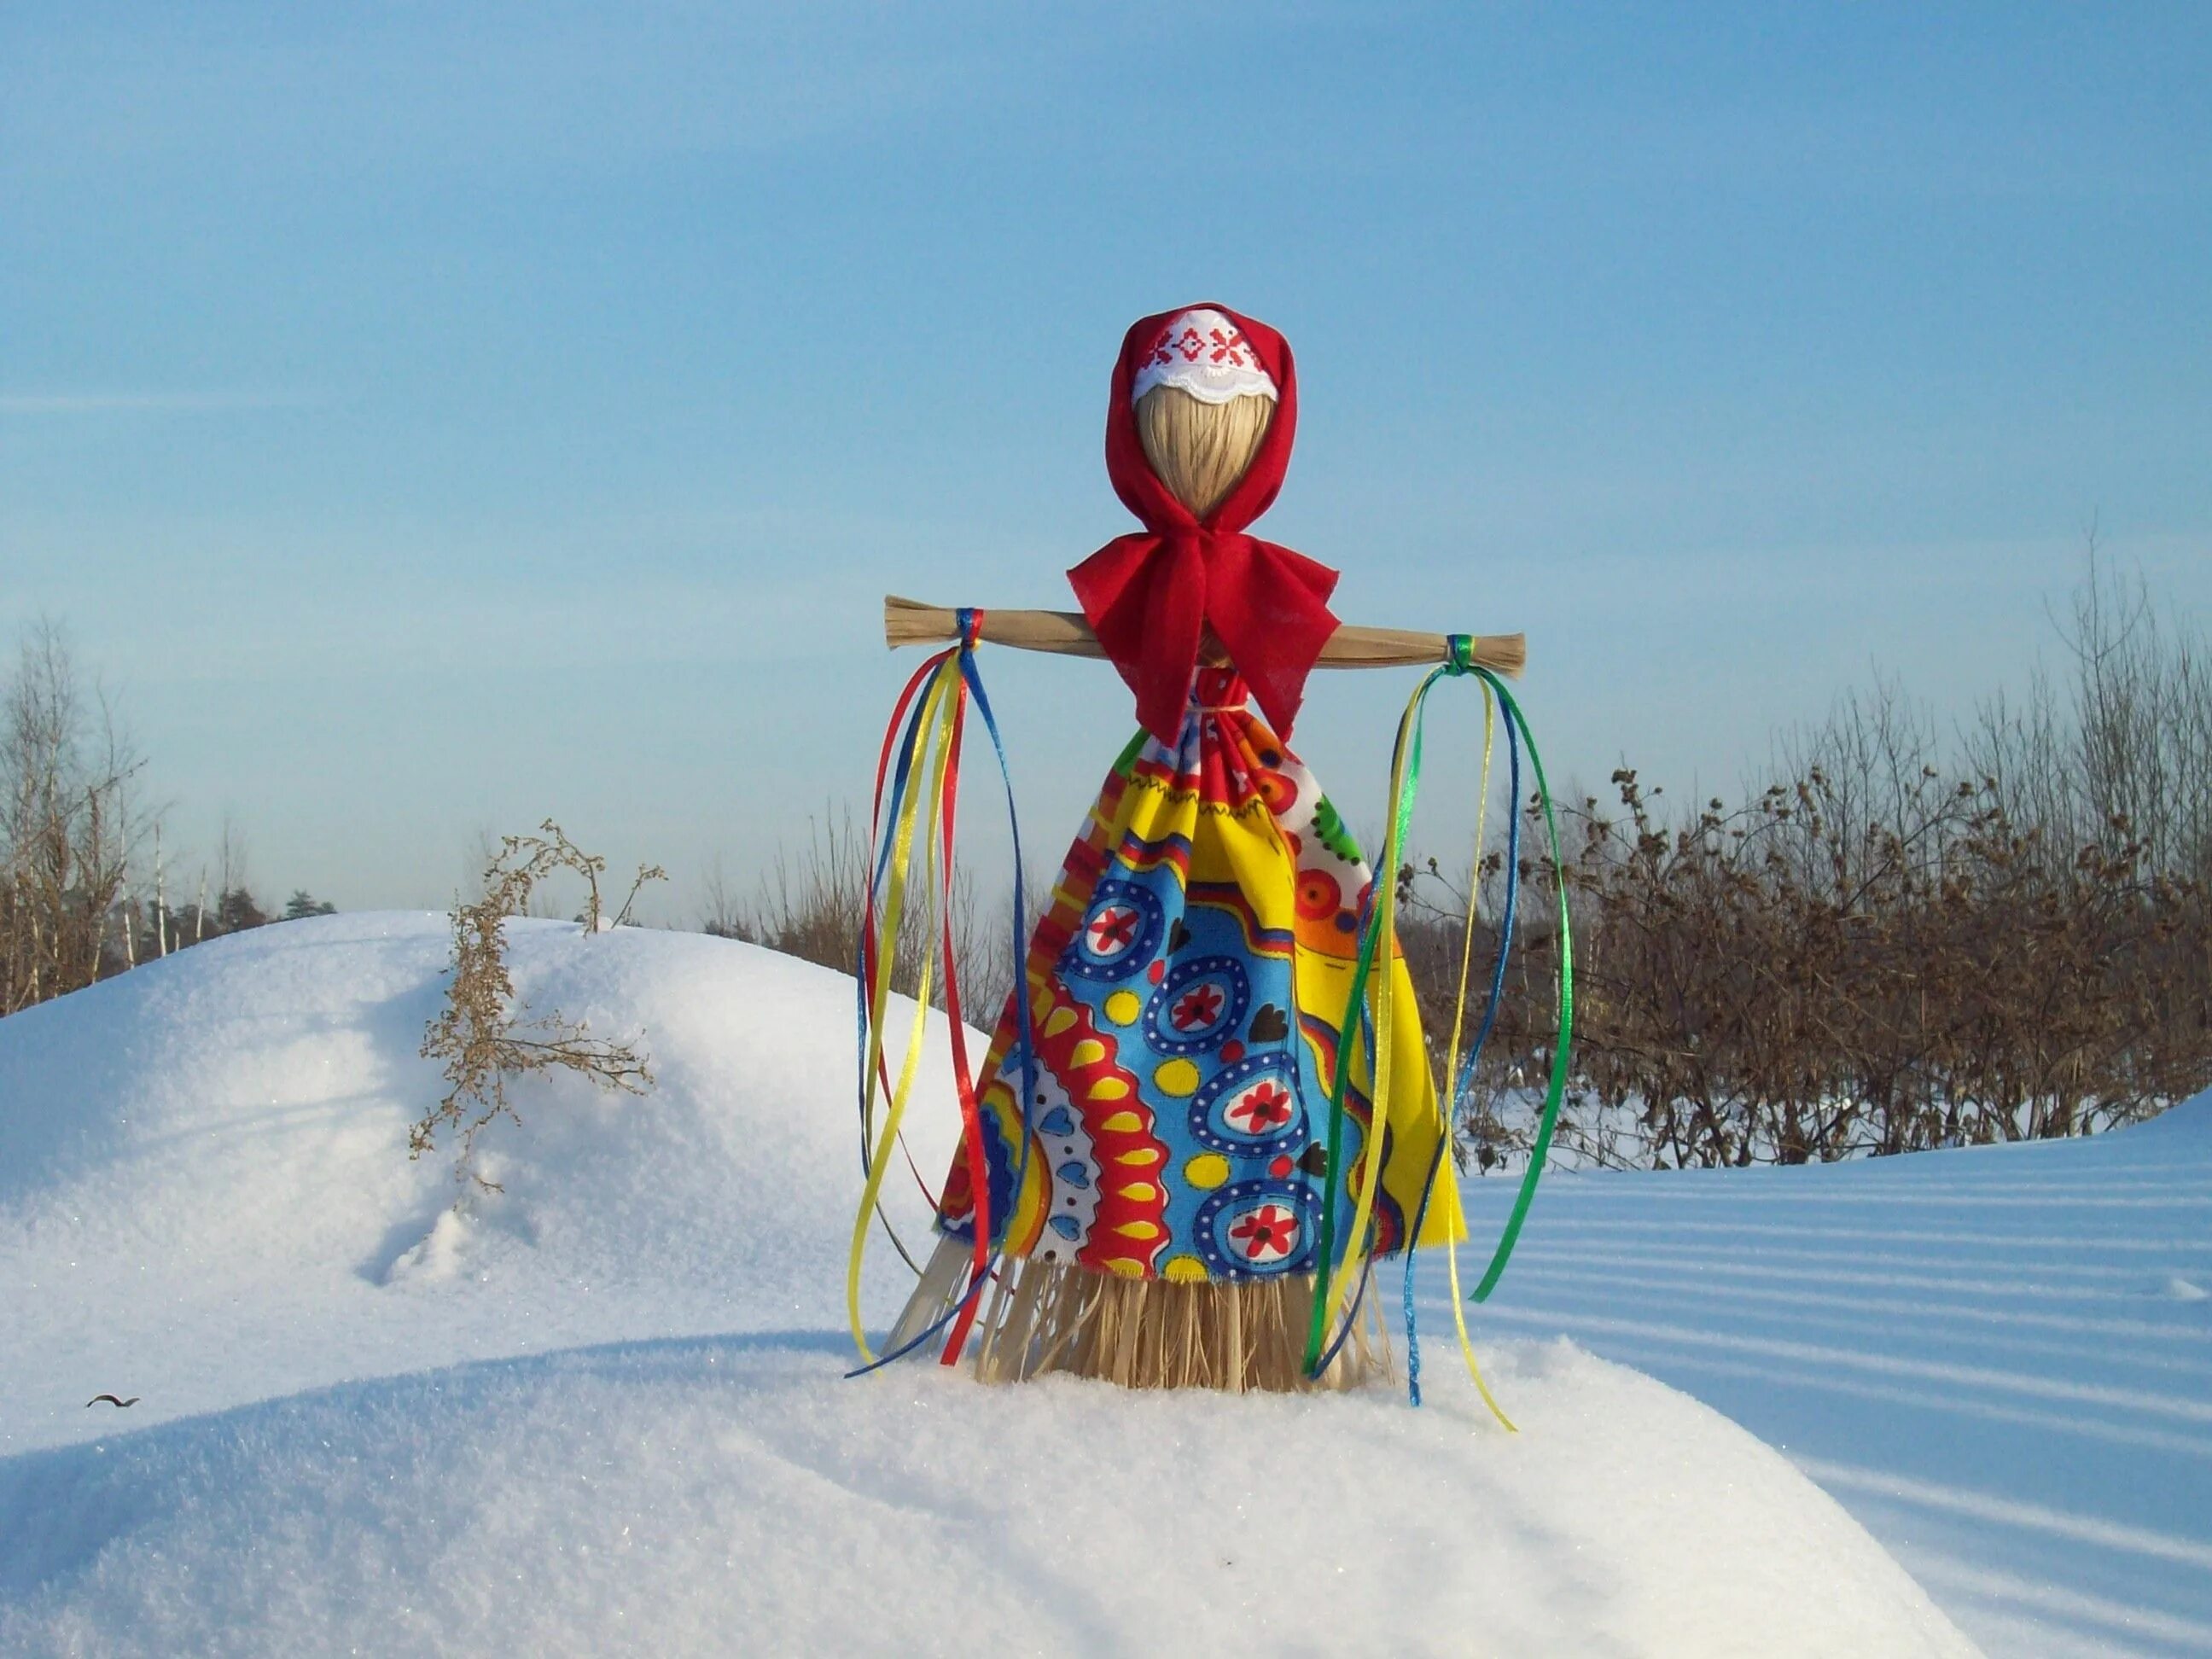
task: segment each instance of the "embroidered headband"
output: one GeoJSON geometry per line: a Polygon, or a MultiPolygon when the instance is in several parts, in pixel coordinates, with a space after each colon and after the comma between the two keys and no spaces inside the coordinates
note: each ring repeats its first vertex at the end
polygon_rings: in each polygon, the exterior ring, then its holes
{"type": "Polygon", "coordinates": [[[1182,312],[1160,327],[1133,374],[1130,395],[1133,404],[1158,385],[1172,386],[1209,404],[1223,404],[1241,395],[1257,395],[1276,402],[1279,390],[1239,325],[1218,309],[1198,307],[1182,312]]]}

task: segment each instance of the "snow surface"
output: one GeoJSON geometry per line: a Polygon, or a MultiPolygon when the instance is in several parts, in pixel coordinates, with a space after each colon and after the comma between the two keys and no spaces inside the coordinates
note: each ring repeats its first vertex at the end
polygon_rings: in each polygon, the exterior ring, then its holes
{"type": "MultiPolygon", "coordinates": [[[[854,1191],[849,981],[737,944],[691,936],[518,923],[512,952],[522,994],[611,1035],[641,1032],[660,1082],[644,1100],[604,1097],[570,1077],[531,1084],[486,1140],[506,1193],[454,1209],[445,1169],[405,1160],[405,1127],[441,1091],[415,1046],[439,999],[447,924],[434,914],[306,920],[214,943],[0,1023],[0,1652],[928,1650],[987,1643],[1016,1650],[1195,1652],[1258,1634],[1291,1651],[1905,1654],[1972,1651],[1933,1601],[1840,1506],[1783,1457],[1703,1404],[1547,1331],[1484,1344],[1495,1381],[1527,1431],[1508,1438],[1483,1419],[1431,1336],[1429,1407],[1413,1412],[1394,1390],[1315,1400],[1139,1395],[1066,1379],[994,1390],[923,1364],[844,1382],[841,1271],[854,1191]],[[143,1397],[127,1413],[82,1402],[104,1390],[143,1397]]],[[[952,1113],[941,1091],[921,1103],[915,1158],[933,1176],[945,1157],[952,1113]]],[[[902,1294],[903,1269],[878,1251],[867,1300],[879,1326],[902,1294]]],[[[1547,1196],[1527,1248],[1558,1244],[1583,1200],[1547,1196]]],[[[2206,1264],[2178,1257],[2160,1271],[2197,1284],[2206,1264]]],[[[909,1182],[894,1200],[910,1224],[922,1202],[909,1182]]]]}
{"type": "Polygon", "coordinates": [[[1972,1651],[1875,1542],[1774,1453],[1695,1402],[1565,1343],[1515,1346],[1498,1378],[1515,1391],[1527,1432],[1510,1444],[1461,1410],[1411,1410],[1391,1398],[1299,1400],[1133,1395],[1066,1379],[994,1389],[928,1364],[848,1385],[822,1345],[726,1337],[617,1346],[340,1388],[0,1464],[0,1515],[40,1516],[27,1547],[0,1553],[0,1648],[93,1651],[336,1650],[506,1652],[1243,1652],[1253,1643],[1297,1652],[1946,1654],[1972,1651]]]}
{"type": "MultiPolygon", "coordinates": [[[[1510,1270],[1479,1319],[1486,1334],[1557,1333],[1694,1394],[1787,1453],[1886,1543],[1962,1626],[1992,1653],[2212,1654],[2212,1094],[2142,1126],[2098,1137],[1790,1170],[1548,1176],[1510,1270]]],[[[1492,1237],[1509,1206],[1505,1182],[1475,1183],[1468,1206],[1477,1238],[1492,1237]]]]}

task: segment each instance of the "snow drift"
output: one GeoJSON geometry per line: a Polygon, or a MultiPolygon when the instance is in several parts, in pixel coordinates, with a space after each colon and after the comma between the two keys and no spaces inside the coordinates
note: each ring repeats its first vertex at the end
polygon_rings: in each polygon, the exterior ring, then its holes
{"type": "Polygon", "coordinates": [[[929,1365],[847,1385],[837,1357],[781,1340],[714,1339],[580,1351],[340,1389],[0,1465],[0,1515],[40,1510],[44,1540],[0,1556],[0,1648],[127,1651],[798,1652],[1392,1652],[1917,1655],[1972,1652],[1876,1544],[1774,1453],[1684,1396],[1565,1345],[1516,1346],[1498,1369],[1527,1425],[1511,1443],[1466,1409],[1410,1409],[1390,1397],[1297,1399],[1130,1394],[1066,1378],[991,1389],[929,1365]]]}
{"type": "MultiPolygon", "coordinates": [[[[1414,1412],[1393,1391],[1310,1400],[1133,1395],[1066,1379],[992,1390],[924,1364],[845,1382],[839,1279],[854,1190],[849,981],[743,945],[693,936],[514,925],[516,984],[533,1006],[643,1040],[660,1082],[643,1101],[603,1097],[572,1077],[533,1081],[485,1143],[506,1192],[454,1209],[445,1169],[405,1160],[405,1127],[440,1092],[415,1046],[439,999],[445,919],[397,915],[294,922],[198,948],[0,1024],[0,1647],[12,1652],[936,1650],[978,1641],[1022,1650],[1200,1651],[1255,1637],[1294,1650],[1946,1654],[1972,1650],[1921,1590],[1840,1508],[1774,1452],[1688,1397],[1562,1341],[1493,1344],[1489,1357],[1525,1434],[1498,1434],[1432,1360],[1431,1405],[1414,1412]],[[143,1398],[125,1418],[82,1402],[107,1389],[143,1398]]],[[[916,1160],[933,1179],[946,1153],[951,1110],[924,1101],[916,1160]]],[[[868,1294],[879,1322],[897,1304],[901,1270],[885,1249],[868,1294]]]]}

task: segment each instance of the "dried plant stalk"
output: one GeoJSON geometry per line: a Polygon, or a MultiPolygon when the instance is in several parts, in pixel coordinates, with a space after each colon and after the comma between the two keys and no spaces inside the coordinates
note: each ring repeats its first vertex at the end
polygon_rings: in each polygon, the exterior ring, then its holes
{"type": "MultiPolygon", "coordinates": [[[[572,870],[587,881],[590,898],[582,926],[587,936],[603,930],[599,881],[605,860],[580,851],[550,818],[537,836],[507,836],[485,872],[484,892],[476,902],[455,907],[452,972],[445,1006],[427,1027],[421,1052],[425,1058],[445,1060],[448,1091],[441,1101],[410,1128],[410,1160],[435,1150],[440,1130],[456,1131],[454,1180],[486,1192],[501,1190],[477,1165],[477,1137],[499,1116],[521,1121],[508,1097],[508,1083],[515,1078],[561,1066],[576,1072],[610,1091],[642,1095],[654,1082],[647,1060],[631,1043],[592,1036],[586,1024],[566,1022],[558,1012],[532,1020],[516,995],[504,954],[503,926],[507,918],[522,914],[535,884],[557,869],[572,870]]],[[[647,881],[666,878],[659,866],[641,866],[615,925],[626,920],[637,892],[647,881]]]]}

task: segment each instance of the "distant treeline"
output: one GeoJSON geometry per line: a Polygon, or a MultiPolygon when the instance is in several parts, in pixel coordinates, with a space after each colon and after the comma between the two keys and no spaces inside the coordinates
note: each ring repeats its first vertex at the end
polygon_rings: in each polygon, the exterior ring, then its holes
{"type": "Polygon", "coordinates": [[[266,910],[246,884],[235,836],[227,830],[216,870],[195,872],[191,893],[162,860],[159,824],[142,808],[137,787],[143,763],[120,733],[105,695],[83,686],[59,629],[42,623],[25,633],[11,676],[0,687],[0,1015],[56,997],[170,951],[280,919],[331,913],[335,907],[296,890],[279,914],[266,910]]]}
{"type": "MultiPolygon", "coordinates": [[[[1553,870],[1528,801],[1519,867],[1523,887],[1505,999],[1459,1115],[1460,1151],[1473,1168],[1508,1166],[1523,1157],[1556,1032],[1554,882],[1568,890],[1577,957],[1573,1060],[1559,1145],[1582,1161],[1642,1168],[1798,1162],[2081,1133],[2135,1121],[2212,1084],[2212,655],[2202,634],[2160,613],[2144,586],[2100,572],[2094,556],[2059,635],[2062,666],[1946,728],[1889,684],[1844,696],[1825,724],[1782,741],[1766,775],[1737,793],[1670,811],[1631,769],[1614,772],[1607,801],[1589,794],[1560,803],[1565,869],[1553,870]]],[[[58,635],[43,628],[27,636],[0,717],[0,1013],[215,936],[331,908],[300,891],[274,916],[247,890],[233,836],[188,896],[159,855],[159,830],[132,805],[138,762],[118,739],[103,700],[82,695],[58,635]]],[[[702,928],[850,970],[870,868],[864,830],[833,816],[776,862],[749,901],[711,880],[702,928]]],[[[1399,871],[1403,934],[1440,1070],[1470,888],[1480,896],[1476,961],[1496,951],[1505,856],[1498,836],[1474,870],[1419,860],[1399,871]]],[[[1012,984],[1004,916],[990,917],[963,880],[953,924],[970,1018],[989,1025],[1012,984]]],[[[922,941],[912,916],[894,983],[910,989],[922,941]]]]}

